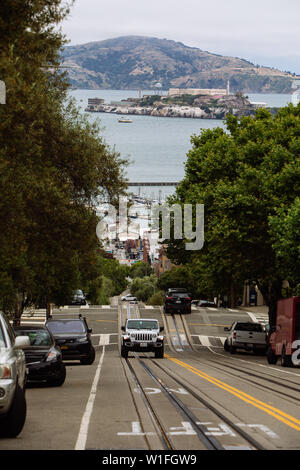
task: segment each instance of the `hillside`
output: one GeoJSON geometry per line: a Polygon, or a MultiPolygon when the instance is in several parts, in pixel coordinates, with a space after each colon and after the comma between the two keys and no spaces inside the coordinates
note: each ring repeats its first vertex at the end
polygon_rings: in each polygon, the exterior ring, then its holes
{"type": "Polygon", "coordinates": [[[226,88],[228,78],[231,91],[241,91],[245,93],[289,93],[291,89],[291,82],[294,77],[287,73],[271,68],[257,66],[243,59],[218,55],[207,52],[194,47],[189,47],[179,42],[169,40],[138,36],[127,36],[75,46],[66,46],[63,56],[63,65],[71,68],[67,68],[71,84],[77,88],[94,89],[150,89],[159,81],[164,89],[171,87],[188,88],[226,88]]]}

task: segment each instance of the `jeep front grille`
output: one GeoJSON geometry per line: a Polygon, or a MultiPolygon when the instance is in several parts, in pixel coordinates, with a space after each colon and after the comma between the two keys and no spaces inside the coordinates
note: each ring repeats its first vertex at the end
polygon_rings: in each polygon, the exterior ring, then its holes
{"type": "Polygon", "coordinates": [[[137,333],[135,337],[135,340],[140,341],[152,341],[152,334],[150,333],[137,333]]]}

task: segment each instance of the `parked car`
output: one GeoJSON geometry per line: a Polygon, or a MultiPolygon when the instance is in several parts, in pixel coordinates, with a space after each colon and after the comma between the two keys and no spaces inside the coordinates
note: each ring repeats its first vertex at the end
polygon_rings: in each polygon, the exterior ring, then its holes
{"type": "Polygon", "coordinates": [[[61,319],[50,317],[46,322],[46,326],[54,336],[56,344],[60,347],[63,360],[80,360],[81,364],[89,365],[93,363],[95,359],[95,350],[92,344],[91,337],[92,329],[88,327],[86,318],[79,315],[78,318],[71,318],[61,319]]]}
{"type": "Polygon", "coordinates": [[[297,347],[293,347],[293,342],[300,339],[300,296],[279,300],[277,303],[277,307],[276,326],[270,331],[267,358],[269,364],[276,364],[278,359],[280,358],[282,366],[287,367],[293,365],[292,360],[292,356],[297,347]]]}
{"type": "Polygon", "coordinates": [[[70,300],[70,305],[86,305],[87,303],[86,297],[82,290],[75,290],[70,300]]]}
{"type": "Polygon", "coordinates": [[[137,303],[137,298],[131,294],[127,294],[127,295],[121,297],[121,301],[136,301],[137,303]]]}
{"type": "Polygon", "coordinates": [[[229,333],[224,343],[224,350],[228,351],[232,354],[236,352],[236,349],[243,349],[248,351],[252,350],[254,352],[266,351],[267,345],[266,336],[266,332],[264,328],[260,323],[248,322],[234,322],[230,328],[226,327],[225,326],[224,331],[228,331],[229,333]]]}
{"type": "Polygon", "coordinates": [[[57,386],[61,386],[65,382],[66,372],[66,368],[62,360],[62,354],[60,348],[55,345],[55,340],[50,331],[44,325],[24,325],[14,328],[17,336],[25,336],[29,337],[30,345],[25,351],[26,365],[28,369],[28,373],[27,378],[28,382],[46,382],[50,385],[57,386]]]}
{"type": "Polygon", "coordinates": [[[3,313],[0,312],[0,437],[16,437],[22,431],[26,418],[26,401],[25,396],[26,374],[26,367],[24,349],[30,346],[29,337],[16,337],[13,329],[3,313]]]}
{"type": "Polygon", "coordinates": [[[199,300],[197,304],[197,306],[202,307],[211,307],[215,308],[217,307],[214,301],[204,300],[199,300]]]}
{"type": "Polygon", "coordinates": [[[144,352],[154,352],[156,358],[164,358],[164,338],[161,334],[164,328],[159,326],[159,323],[157,319],[128,319],[125,326],[120,327],[122,331],[121,344],[121,356],[127,359],[129,351],[144,352]]]}
{"type": "Polygon", "coordinates": [[[187,314],[191,313],[191,297],[189,293],[188,293],[186,289],[177,289],[173,288],[166,291],[164,302],[164,313],[176,313],[187,314]]]}

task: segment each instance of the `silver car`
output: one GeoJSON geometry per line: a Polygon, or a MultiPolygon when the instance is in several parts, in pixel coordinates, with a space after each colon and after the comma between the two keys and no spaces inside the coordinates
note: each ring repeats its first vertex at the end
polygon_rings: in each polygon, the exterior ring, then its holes
{"type": "Polygon", "coordinates": [[[22,336],[16,337],[13,329],[4,314],[0,312],[0,437],[16,437],[21,431],[24,425],[26,417],[26,403],[25,396],[26,370],[25,355],[22,349],[30,346],[30,339],[26,336],[22,336]]]}

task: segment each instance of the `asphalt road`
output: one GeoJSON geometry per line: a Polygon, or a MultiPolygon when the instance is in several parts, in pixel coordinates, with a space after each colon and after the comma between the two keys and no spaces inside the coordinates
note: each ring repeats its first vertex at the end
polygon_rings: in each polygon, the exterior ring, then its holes
{"type": "MultiPolygon", "coordinates": [[[[82,365],[74,360],[67,363],[67,377],[63,387],[31,386],[26,390],[27,406],[27,418],[22,433],[15,439],[0,439],[0,450],[54,450],[125,449],[159,450],[163,449],[200,450],[213,448],[226,449],[300,449],[300,369],[268,365],[265,356],[242,351],[232,355],[222,349],[225,336],[224,327],[237,320],[251,320],[246,312],[203,308],[193,309],[192,314],[184,316],[176,315],[175,319],[170,315],[164,316],[161,309],[126,304],[121,306],[107,307],[92,306],[83,312],[92,330],[92,336],[96,351],[96,359],[92,365],[82,365]],[[119,351],[119,332],[127,317],[157,318],[165,330],[165,359],[155,359],[152,353],[130,353],[128,359],[121,358],[119,351]]],[[[80,310],[75,308],[55,312],[59,317],[75,316],[80,310]]],[[[43,318],[35,316],[25,322],[43,322],[43,318]]]]}

